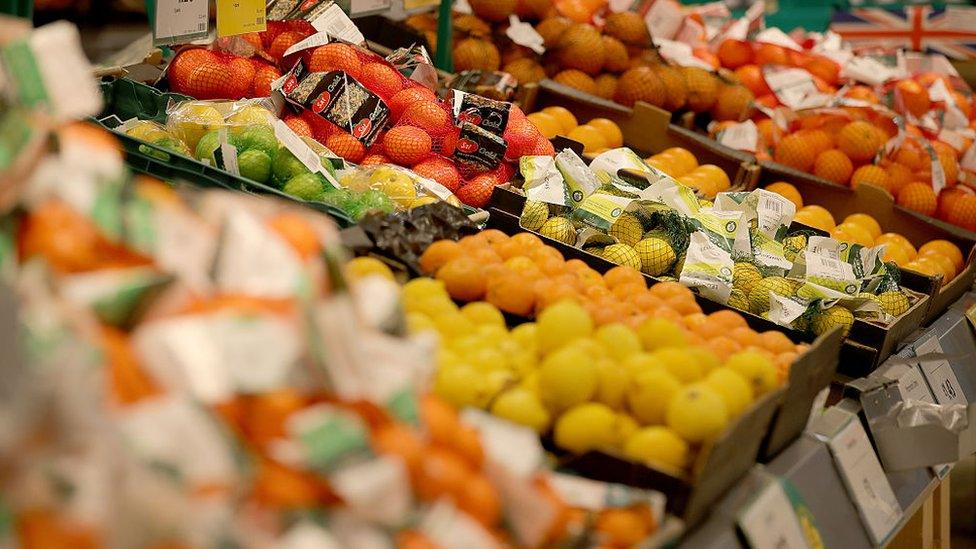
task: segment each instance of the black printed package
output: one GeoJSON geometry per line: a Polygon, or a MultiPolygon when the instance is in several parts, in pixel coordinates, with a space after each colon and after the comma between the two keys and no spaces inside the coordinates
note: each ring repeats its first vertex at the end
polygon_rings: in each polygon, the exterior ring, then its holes
{"type": "Polygon", "coordinates": [[[508,102],[499,101],[453,89],[450,104],[457,123],[467,122],[496,135],[501,136],[507,126],[512,104],[508,102]]]}
{"type": "Polygon", "coordinates": [[[388,55],[385,59],[406,77],[436,92],[438,87],[438,74],[426,50],[423,46],[414,45],[408,48],[399,48],[388,55]]]}
{"type": "Polygon", "coordinates": [[[460,122],[460,132],[454,152],[452,156],[462,174],[466,176],[485,172],[496,168],[504,157],[507,147],[506,141],[501,137],[469,122],[460,122]]]}
{"type": "Polygon", "coordinates": [[[501,101],[509,101],[514,99],[517,84],[517,80],[510,74],[498,71],[490,71],[470,70],[459,73],[448,83],[448,87],[501,101]]]}
{"type": "Polygon", "coordinates": [[[308,72],[302,61],[298,61],[285,79],[282,89],[286,101],[295,106],[312,112],[351,134],[366,147],[370,147],[389,117],[390,111],[388,106],[375,94],[343,71],[315,72],[308,72]]]}

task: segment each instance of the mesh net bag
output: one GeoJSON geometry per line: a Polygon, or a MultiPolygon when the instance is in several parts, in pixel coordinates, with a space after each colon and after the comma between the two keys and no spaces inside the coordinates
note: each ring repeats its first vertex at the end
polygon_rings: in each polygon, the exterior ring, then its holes
{"type": "Polygon", "coordinates": [[[171,90],[199,99],[228,99],[232,100],[255,97],[266,97],[270,95],[270,84],[281,76],[281,72],[273,65],[261,59],[242,57],[223,52],[217,52],[202,48],[189,48],[181,51],[174,57],[167,70],[167,76],[171,90]]]}

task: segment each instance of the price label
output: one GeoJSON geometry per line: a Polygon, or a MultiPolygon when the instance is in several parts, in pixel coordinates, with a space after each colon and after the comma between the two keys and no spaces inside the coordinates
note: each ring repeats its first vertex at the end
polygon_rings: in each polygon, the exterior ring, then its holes
{"type": "Polygon", "coordinates": [[[853,416],[838,434],[829,440],[828,445],[850,496],[858,509],[864,525],[874,543],[881,544],[888,536],[899,522],[903,513],[869,440],[859,420],[853,416]]]}
{"type": "Polygon", "coordinates": [[[267,27],[266,20],[267,8],[264,0],[217,0],[217,37],[231,36],[265,31],[267,27]]]}
{"type": "Polygon", "coordinates": [[[919,360],[919,365],[935,396],[936,401],[940,404],[959,404],[966,405],[968,402],[960,386],[957,378],[948,361],[943,358],[925,359],[926,354],[942,354],[943,350],[937,336],[932,336],[925,342],[916,346],[915,352],[919,360]]]}
{"type": "Polygon", "coordinates": [[[209,31],[209,9],[207,0],[156,0],[156,9],[154,21],[153,36],[155,45],[183,43],[206,37],[209,31]]]}
{"type": "Polygon", "coordinates": [[[350,0],[350,15],[355,16],[360,16],[377,13],[390,10],[392,4],[391,0],[350,0]]]}
{"type": "Polygon", "coordinates": [[[365,38],[349,17],[339,6],[334,4],[324,11],[321,15],[311,22],[312,26],[319,32],[325,32],[330,36],[352,44],[361,44],[365,42],[365,38]]]}
{"type": "Polygon", "coordinates": [[[740,515],[737,521],[740,529],[753,549],[805,548],[809,547],[791,502],[777,478],[768,483],[740,515]]]}

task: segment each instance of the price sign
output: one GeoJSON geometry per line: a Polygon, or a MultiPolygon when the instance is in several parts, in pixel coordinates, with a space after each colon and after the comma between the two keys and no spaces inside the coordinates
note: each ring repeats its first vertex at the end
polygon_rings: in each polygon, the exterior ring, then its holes
{"type": "Polygon", "coordinates": [[[156,9],[154,21],[153,36],[155,45],[184,43],[206,37],[209,30],[209,9],[207,0],[156,0],[156,9]]]}
{"type": "Polygon", "coordinates": [[[737,521],[740,529],[748,541],[750,546],[756,549],[778,549],[782,548],[801,549],[808,547],[807,541],[793,507],[779,479],[772,479],[739,516],[737,521]]]}
{"type": "Polygon", "coordinates": [[[855,416],[827,443],[845,484],[849,495],[858,509],[864,525],[874,543],[881,544],[888,536],[899,522],[903,513],[869,440],[859,420],[855,416]]]}
{"type": "Polygon", "coordinates": [[[231,36],[265,31],[267,27],[266,22],[267,9],[264,0],[217,0],[217,37],[231,36]]]}

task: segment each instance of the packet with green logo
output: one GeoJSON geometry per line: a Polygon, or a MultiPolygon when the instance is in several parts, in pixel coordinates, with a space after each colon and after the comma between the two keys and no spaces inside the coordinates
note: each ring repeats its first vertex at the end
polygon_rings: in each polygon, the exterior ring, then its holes
{"type": "Polygon", "coordinates": [[[524,179],[523,190],[528,200],[563,206],[567,205],[567,194],[566,185],[560,172],[556,167],[555,158],[546,156],[523,156],[520,160],[519,165],[520,173],[524,179]]]}
{"type": "Polygon", "coordinates": [[[733,269],[734,265],[731,254],[726,250],[715,244],[711,238],[702,231],[696,231],[690,235],[690,240],[679,276],[679,281],[682,285],[696,290],[705,297],[723,304],[727,302],[732,290],[733,269]]]}
{"type": "Polygon", "coordinates": [[[809,248],[803,254],[803,261],[795,263],[791,276],[796,277],[801,270],[804,283],[797,291],[797,296],[811,301],[816,299],[835,300],[856,295],[860,288],[860,283],[854,274],[853,267],[848,263],[824,253],[819,253],[809,248]]]}
{"type": "Polygon", "coordinates": [[[637,209],[633,198],[619,196],[601,191],[592,193],[583,199],[572,213],[572,219],[578,227],[591,227],[603,231],[607,231],[627,209],[637,209]]]}
{"type": "Polygon", "coordinates": [[[555,156],[555,164],[566,185],[567,198],[565,204],[573,208],[577,207],[584,199],[595,191],[601,186],[601,182],[597,176],[576,153],[569,149],[565,149],[555,156]]]}
{"type": "Polygon", "coordinates": [[[790,327],[796,327],[796,323],[810,310],[810,302],[785,296],[770,292],[770,309],[768,313],[768,320],[780,325],[790,327]]]}

